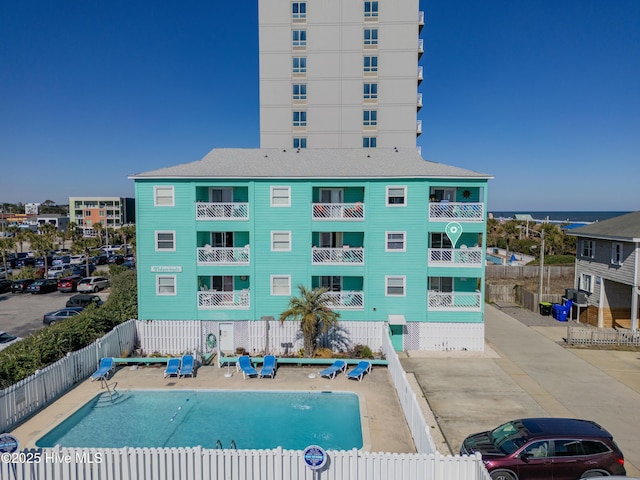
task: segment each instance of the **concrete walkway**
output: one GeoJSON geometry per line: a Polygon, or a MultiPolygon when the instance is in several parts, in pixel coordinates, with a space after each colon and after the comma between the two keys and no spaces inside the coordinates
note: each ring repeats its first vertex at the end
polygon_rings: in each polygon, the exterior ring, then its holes
{"type": "Polygon", "coordinates": [[[507,420],[523,417],[542,416],[567,416],[594,420],[611,432],[625,456],[628,475],[638,476],[640,472],[640,450],[637,446],[640,439],[640,353],[566,348],[563,339],[566,335],[566,325],[520,308],[505,308],[510,314],[487,304],[486,311],[486,350],[482,354],[471,352],[446,352],[420,355],[402,359],[405,370],[415,374],[453,453],[457,453],[463,439],[469,434],[495,427],[507,420]]]}

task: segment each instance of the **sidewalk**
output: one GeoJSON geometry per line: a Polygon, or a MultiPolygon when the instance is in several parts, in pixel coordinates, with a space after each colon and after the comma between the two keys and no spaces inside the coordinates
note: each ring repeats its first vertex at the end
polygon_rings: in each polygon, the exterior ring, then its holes
{"type": "Polygon", "coordinates": [[[640,353],[565,348],[563,339],[566,335],[566,325],[517,307],[503,307],[504,311],[491,305],[486,305],[486,352],[440,352],[401,359],[405,370],[414,373],[453,453],[457,453],[463,439],[469,434],[493,428],[510,419],[539,416],[567,416],[594,420],[611,432],[625,456],[628,475],[640,475],[640,452],[637,447],[640,436],[640,353]]]}

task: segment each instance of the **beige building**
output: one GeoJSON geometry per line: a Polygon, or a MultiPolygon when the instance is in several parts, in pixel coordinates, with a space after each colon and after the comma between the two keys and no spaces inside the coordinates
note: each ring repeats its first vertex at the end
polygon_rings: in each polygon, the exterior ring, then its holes
{"type": "Polygon", "coordinates": [[[260,122],[260,144],[262,148],[371,148],[416,147],[416,137],[421,134],[421,122],[417,120],[417,111],[423,106],[418,87],[422,79],[422,70],[418,63],[424,47],[419,35],[424,23],[424,13],[420,12],[418,0],[371,1],[355,0],[319,0],[295,2],[288,0],[259,0],[260,122]]]}
{"type": "Polygon", "coordinates": [[[74,223],[83,230],[85,236],[95,236],[96,232],[93,226],[99,222],[103,227],[116,229],[125,224],[131,223],[135,223],[135,201],[133,198],[113,197],[69,197],[69,211],[70,221],[74,223]]]}

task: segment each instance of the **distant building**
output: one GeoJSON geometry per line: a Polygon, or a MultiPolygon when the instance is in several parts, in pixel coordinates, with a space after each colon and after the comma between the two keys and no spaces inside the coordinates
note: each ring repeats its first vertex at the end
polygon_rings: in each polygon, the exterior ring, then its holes
{"type": "Polygon", "coordinates": [[[67,230],[70,221],[69,217],[53,214],[48,215],[41,215],[37,217],[37,224],[40,226],[47,224],[51,224],[55,226],[57,230],[63,232],[67,230]]]}
{"type": "Polygon", "coordinates": [[[24,205],[25,210],[25,214],[38,215],[39,213],[40,203],[28,203],[24,205]]]}
{"type": "Polygon", "coordinates": [[[132,198],[118,197],[69,197],[69,211],[70,221],[75,223],[83,232],[85,236],[96,236],[96,231],[94,227],[97,223],[101,224],[103,228],[118,229],[123,225],[135,222],[135,200],[132,198]]]}

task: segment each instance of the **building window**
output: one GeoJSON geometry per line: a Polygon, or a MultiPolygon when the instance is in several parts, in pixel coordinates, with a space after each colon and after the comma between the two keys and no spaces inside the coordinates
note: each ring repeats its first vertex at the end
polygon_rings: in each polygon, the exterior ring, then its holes
{"type": "Polygon", "coordinates": [[[306,100],[307,96],[307,85],[305,84],[295,84],[294,83],[292,93],[293,91],[293,100],[295,101],[306,100]]]}
{"type": "Polygon", "coordinates": [[[363,126],[376,126],[377,124],[377,111],[375,110],[366,110],[364,111],[363,112],[363,126]]]}
{"type": "Polygon", "coordinates": [[[595,250],[595,241],[591,240],[582,240],[582,251],[581,253],[582,257],[589,258],[594,258],[595,250]]]}
{"type": "Polygon", "coordinates": [[[378,87],[377,83],[366,83],[364,84],[363,93],[363,98],[366,100],[377,99],[378,97],[378,91],[377,87],[378,87]]]}
{"type": "Polygon", "coordinates": [[[364,17],[367,18],[378,17],[378,1],[365,1],[364,4],[364,17]]]}
{"type": "Polygon", "coordinates": [[[306,127],[307,125],[307,112],[303,111],[294,111],[293,114],[293,126],[296,127],[306,127]]]}
{"type": "Polygon", "coordinates": [[[387,206],[406,206],[406,187],[402,186],[388,186],[386,190],[387,190],[387,206]]]}
{"type": "Polygon", "coordinates": [[[293,2],[292,5],[292,19],[305,19],[306,17],[306,2],[293,2]]]}
{"type": "Polygon", "coordinates": [[[406,276],[385,276],[385,296],[405,296],[405,288],[406,276]]]}
{"type": "Polygon", "coordinates": [[[377,45],[378,43],[378,29],[364,29],[364,45],[366,46],[377,45]]]}
{"type": "Polygon", "coordinates": [[[174,206],[174,186],[154,186],[154,206],[174,206]]]}
{"type": "Polygon", "coordinates": [[[291,251],[291,231],[271,231],[271,251],[291,251]]]}
{"type": "Polygon", "coordinates": [[[271,207],[288,207],[291,205],[290,192],[290,186],[271,186],[271,207]]]}
{"type": "Polygon", "coordinates": [[[435,292],[448,293],[453,292],[453,278],[449,277],[429,277],[428,282],[428,289],[435,292]]]}
{"type": "Polygon", "coordinates": [[[91,210],[87,210],[84,212],[84,216],[91,216],[91,210]]]}
{"type": "Polygon", "coordinates": [[[386,240],[385,251],[406,251],[406,241],[405,243],[406,232],[386,232],[386,240]]]}
{"type": "Polygon", "coordinates": [[[363,137],[363,148],[376,148],[377,141],[377,137],[363,137]]]}
{"type": "Polygon", "coordinates": [[[307,138],[305,137],[296,137],[294,138],[293,139],[293,148],[303,149],[307,148],[307,138]]]}
{"type": "Polygon", "coordinates": [[[271,275],[271,296],[291,296],[291,275],[271,275]]]}
{"type": "Polygon", "coordinates": [[[580,282],[579,289],[587,292],[592,293],[593,291],[593,279],[592,275],[582,273],[580,277],[580,282]]]}
{"type": "Polygon", "coordinates": [[[365,56],[364,59],[364,72],[366,73],[377,72],[378,70],[378,57],[376,56],[365,56]]]}
{"type": "Polygon", "coordinates": [[[292,61],[293,61],[292,67],[293,69],[293,73],[297,73],[298,74],[302,73],[306,73],[307,69],[307,61],[306,57],[293,57],[292,61]]]}
{"type": "Polygon", "coordinates": [[[156,231],[155,234],[156,251],[175,251],[175,231],[156,231]]]}
{"type": "Polygon", "coordinates": [[[306,30],[293,30],[292,33],[292,41],[293,47],[305,47],[307,43],[307,39],[306,30]]]}
{"type": "Polygon", "coordinates": [[[619,242],[615,242],[613,243],[612,244],[612,248],[611,263],[615,265],[622,265],[623,261],[623,244],[619,242]]]}
{"type": "Polygon", "coordinates": [[[163,296],[174,296],[177,294],[176,283],[176,275],[157,275],[156,278],[156,295],[163,296]]]}

